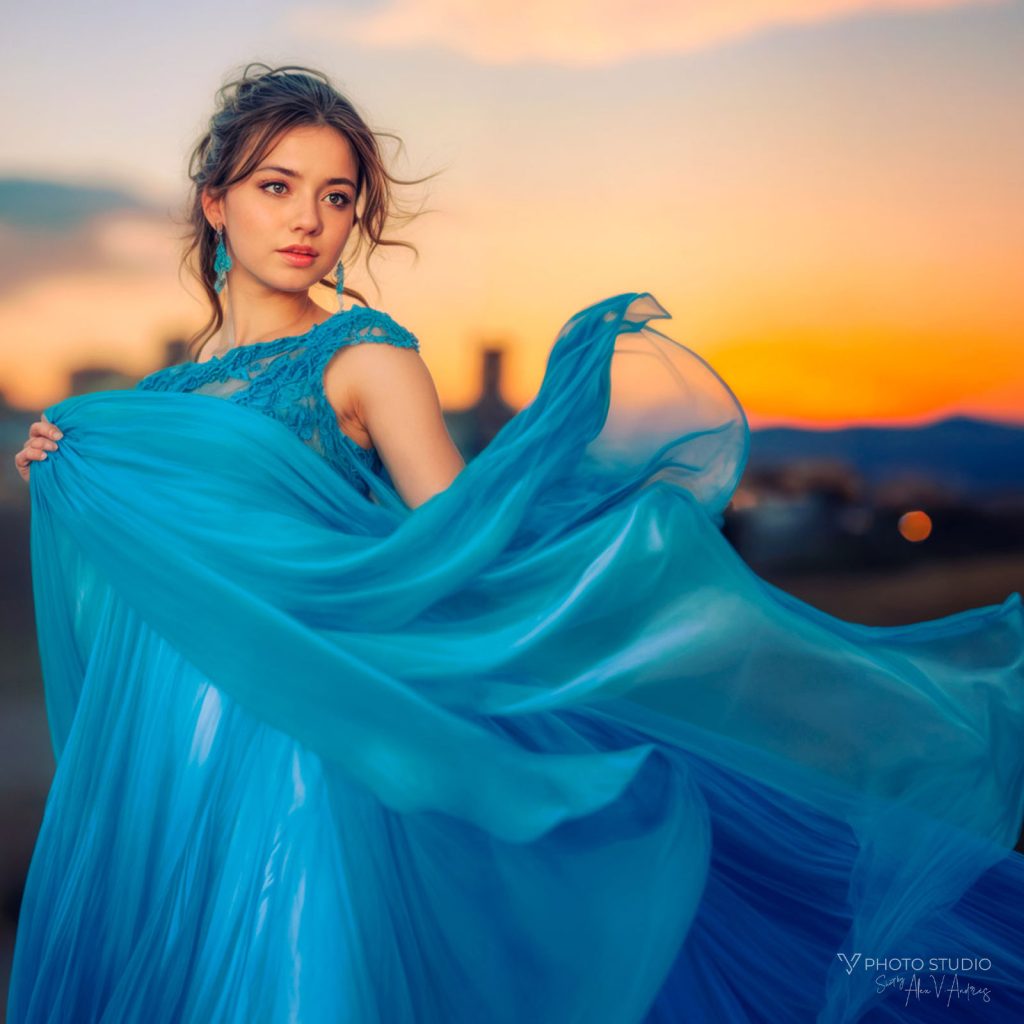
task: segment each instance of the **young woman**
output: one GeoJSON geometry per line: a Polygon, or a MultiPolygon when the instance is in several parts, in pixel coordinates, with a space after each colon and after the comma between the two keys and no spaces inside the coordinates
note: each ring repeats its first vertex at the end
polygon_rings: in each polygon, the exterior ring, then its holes
{"type": "Polygon", "coordinates": [[[47,409],[16,461],[31,486],[33,575],[41,658],[57,769],[22,901],[9,1001],[9,1021],[225,1022],[598,1022],[1018,1019],[1024,1014],[1023,859],[1012,851],[1024,810],[1024,609],[1016,592],[1002,604],[896,628],[861,627],[816,610],[754,576],[721,535],[722,514],[746,464],[750,430],[731,390],[702,359],[648,324],[668,315],[649,293],[618,294],[578,312],[558,333],[538,395],[467,466],[450,440],[417,338],[384,312],[355,304],[329,315],[309,294],[336,267],[338,296],[349,236],[379,246],[393,206],[376,138],[352,105],[315,71],[255,65],[227,88],[194,157],[191,247],[212,311],[195,359],[152,373],[134,389],[71,397],[47,409]]]}

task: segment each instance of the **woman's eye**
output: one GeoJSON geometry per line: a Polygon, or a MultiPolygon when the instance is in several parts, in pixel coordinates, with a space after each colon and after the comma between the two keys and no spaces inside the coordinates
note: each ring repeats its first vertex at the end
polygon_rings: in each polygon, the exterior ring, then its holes
{"type": "MultiPolygon", "coordinates": [[[[334,192],[329,195],[333,197],[339,197],[340,201],[330,203],[340,208],[350,204],[351,200],[346,193],[338,192],[334,192]]],[[[258,186],[263,190],[267,190],[275,187],[288,188],[284,182],[276,181],[271,181],[258,186]]],[[[273,191],[272,195],[280,195],[283,193],[273,191]]]]}

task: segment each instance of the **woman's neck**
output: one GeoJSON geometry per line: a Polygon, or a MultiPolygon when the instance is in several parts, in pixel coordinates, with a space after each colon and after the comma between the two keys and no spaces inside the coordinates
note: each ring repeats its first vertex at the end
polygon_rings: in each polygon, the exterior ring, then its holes
{"type": "Polygon", "coordinates": [[[330,315],[307,295],[300,309],[274,307],[257,313],[247,306],[239,314],[229,297],[222,333],[222,349],[234,348],[304,333],[330,315]]]}

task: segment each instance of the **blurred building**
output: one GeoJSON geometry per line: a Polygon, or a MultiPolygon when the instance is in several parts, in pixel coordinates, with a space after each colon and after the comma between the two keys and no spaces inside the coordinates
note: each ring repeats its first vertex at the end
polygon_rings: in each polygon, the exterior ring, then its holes
{"type": "Polygon", "coordinates": [[[114,367],[99,365],[81,367],[71,371],[69,375],[69,395],[79,395],[104,390],[129,389],[135,386],[137,378],[114,367]]]}
{"type": "Polygon", "coordinates": [[[503,349],[490,346],[483,350],[480,370],[481,380],[479,397],[472,405],[460,410],[445,410],[444,416],[450,435],[464,457],[468,461],[485,448],[500,430],[518,411],[502,398],[503,349]]]}

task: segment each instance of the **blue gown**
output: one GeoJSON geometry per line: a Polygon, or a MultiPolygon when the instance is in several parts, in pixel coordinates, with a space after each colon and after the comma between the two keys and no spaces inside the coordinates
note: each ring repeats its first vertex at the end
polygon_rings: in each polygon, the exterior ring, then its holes
{"type": "Polygon", "coordinates": [[[412,511],[401,501],[378,455],[342,434],[322,390],[323,367],[341,346],[371,342],[418,348],[417,339],[385,313],[356,306],[298,336],[244,346],[207,362],[172,365],[127,390],[72,396],[45,410],[65,434],[58,450],[33,466],[31,553],[39,642],[56,770],[22,899],[9,999],[10,1022],[404,1024],[1024,1020],[1023,858],[1012,850],[1024,812],[1024,609],[1017,591],[1001,604],[898,627],[868,627],[829,616],[757,577],[722,536],[723,514],[747,461],[750,431],[739,403],[711,366],[649,323],[668,315],[650,293],[625,293],[580,310],[557,334],[539,392],[445,490],[412,511]]]}

